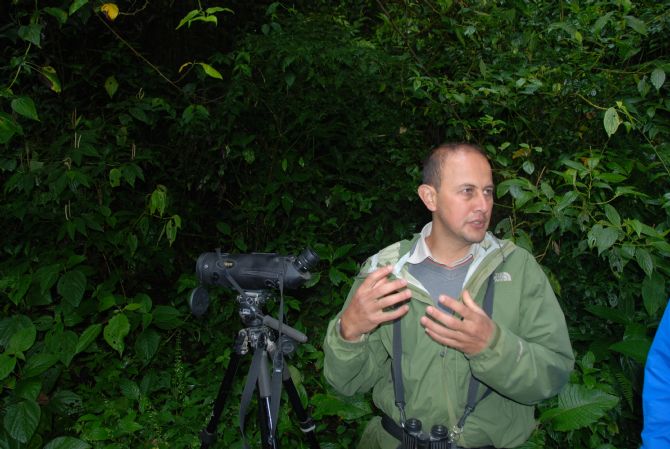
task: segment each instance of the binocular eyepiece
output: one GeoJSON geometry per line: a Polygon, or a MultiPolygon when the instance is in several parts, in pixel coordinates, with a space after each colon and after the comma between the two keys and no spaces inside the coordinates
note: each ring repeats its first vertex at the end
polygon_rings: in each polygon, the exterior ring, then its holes
{"type": "Polygon", "coordinates": [[[445,426],[437,424],[432,427],[430,433],[422,432],[422,424],[420,420],[415,418],[411,418],[404,422],[402,444],[399,449],[449,449],[450,443],[448,430],[445,426]]]}

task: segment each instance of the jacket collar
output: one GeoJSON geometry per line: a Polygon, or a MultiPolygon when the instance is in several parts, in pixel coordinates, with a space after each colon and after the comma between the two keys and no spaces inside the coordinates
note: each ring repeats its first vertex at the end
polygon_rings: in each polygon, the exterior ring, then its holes
{"type": "MultiPolygon", "coordinates": [[[[426,238],[431,235],[432,227],[432,222],[428,222],[422,229],[420,233],[414,236],[406,262],[413,264],[420,263],[428,257],[432,258],[432,253],[426,242],[426,238]]],[[[457,266],[459,263],[472,256],[476,263],[478,259],[480,260],[488,254],[493,249],[497,246],[501,246],[500,242],[492,234],[487,232],[483,241],[478,243],[472,244],[467,254],[460,260],[453,263],[457,266]]]]}
{"type": "MultiPolygon", "coordinates": [[[[464,283],[467,284],[476,273],[479,275],[476,277],[484,279],[514,250],[515,246],[511,241],[497,239],[492,233],[487,232],[482,242],[472,245],[470,252],[473,256],[473,260],[468,269],[464,283]]],[[[400,277],[403,269],[417,249],[422,238],[422,233],[415,235],[410,241],[406,241],[397,248],[396,257],[398,257],[395,263],[387,260],[386,263],[394,263],[394,267],[393,274],[400,277]]],[[[402,277],[414,279],[406,271],[402,277]]],[[[474,280],[476,284],[480,283],[481,279],[474,280]]]]}

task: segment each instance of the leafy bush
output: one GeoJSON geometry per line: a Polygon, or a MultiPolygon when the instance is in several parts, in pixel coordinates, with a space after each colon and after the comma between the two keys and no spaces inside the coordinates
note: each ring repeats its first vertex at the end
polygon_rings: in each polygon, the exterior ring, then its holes
{"type": "MultiPolygon", "coordinates": [[[[71,0],[46,4],[17,1],[0,5],[2,53],[0,99],[0,161],[2,245],[0,264],[0,380],[2,387],[0,448],[198,447],[239,329],[238,306],[229,290],[218,290],[205,318],[193,319],[185,299],[196,284],[193,261],[204,251],[297,253],[305,246],[315,247],[322,260],[308,288],[285,293],[286,321],[310,337],[290,359],[292,379],[315,418],[322,447],[351,447],[374,409],[367,396],[344,398],[332,391],[321,375],[323,356],[320,346],[328,320],[340,309],[360,261],[382,246],[417,231],[430,218],[416,199],[420,160],[429,147],[442,141],[467,139],[484,144],[493,161],[497,186],[494,232],[532,251],[544,266],[564,308],[578,362],[568,387],[539,407],[537,430],[525,447],[635,447],[640,439],[642,366],[668,294],[670,210],[668,124],[667,2],[640,1],[542,2],[299,2],[295,4],[231,2],[225,7],[194,2],[101,3],[71,0]]],[[[236,377],[218,434],[221,447],[241,447],[235,403],[244,387],[244,371],[236,377]]],[[[288,405],[278,421],[285,447],[307,447],[288,405]]],[[[260,429],[248,418],[247,440],[255,444],[260,429]]],[[[279,298],[266,304],[268,314],[278,314],[279,298]]]]}

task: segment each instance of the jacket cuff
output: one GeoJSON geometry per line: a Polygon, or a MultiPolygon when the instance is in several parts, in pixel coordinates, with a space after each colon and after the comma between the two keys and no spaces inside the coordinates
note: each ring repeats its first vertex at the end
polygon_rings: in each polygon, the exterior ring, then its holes
{"type": "Polygon", "coordinates": [[[340,332],[340,317],[330,323],[326,338],[328,341],[328,345],[334,348],[345,351],[358,352],[366,343],[368,334],[363,334],[358,340],[352,341],[344,339],[340,332]]]}
{"type": "Polygon", "coordinates": [[[341,318],[338,318],[336,322],[336,329],[337,333],[340,338],[341,339],[347,342],[354,343],[358,343],[362,342],[367,338],[368,334],[366,333],[362,334],[357,340],[349,340],[345,339],[342,335],[341,328],[341,318]]]}

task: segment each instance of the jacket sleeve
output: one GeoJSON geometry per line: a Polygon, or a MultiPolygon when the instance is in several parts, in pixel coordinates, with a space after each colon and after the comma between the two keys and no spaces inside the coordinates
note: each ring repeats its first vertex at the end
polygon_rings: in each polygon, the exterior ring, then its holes
{"type": "Polygon", "coordinates": [[[668,404],[670,404],[670,386],[667,381],[667,374],[670,369],[670,307],[666,306],[666,310],[656,333],[646,362],[642,398],[644,423],[642,434],[643,449],[658,449],[670,447],[670,416],[668,412],[668,404]]]}
{"type": "MultiPolygon", "coordinates": [[[[506,323],[497,322],[494,312],[493,319],[498,327],[489,347],[483,351],[469,358],[473,375],[498,393],[522,404],[534,404],[557,394],[567,382],[574,365],[574,359],[564,315],[545,274],[529,253],[524,252],[524,262],[521,270],[512,274],[522,279],[518,301],[518,319],[513,331],[506,323]]],[[[510,299],[496,295],[494,301],[506,302],[510,299]]]]}
{"type": "MultiPolygon", "coordinates": [[[[362,337],[360,341],[352,342],[342,339],[337,323],[340,317],[341,311],[329,324],[324,342],[324,375],[329,383],[339,392],[348,396],[361,392],[368,392],[375,384],[389,370],[388,365],[390,359],[388,354],[381,342],[379,332],[373,332],[362,337]]],[[[345,307],[364,278],[359,276],[353,285],[346,302],[345,307]]]]}

